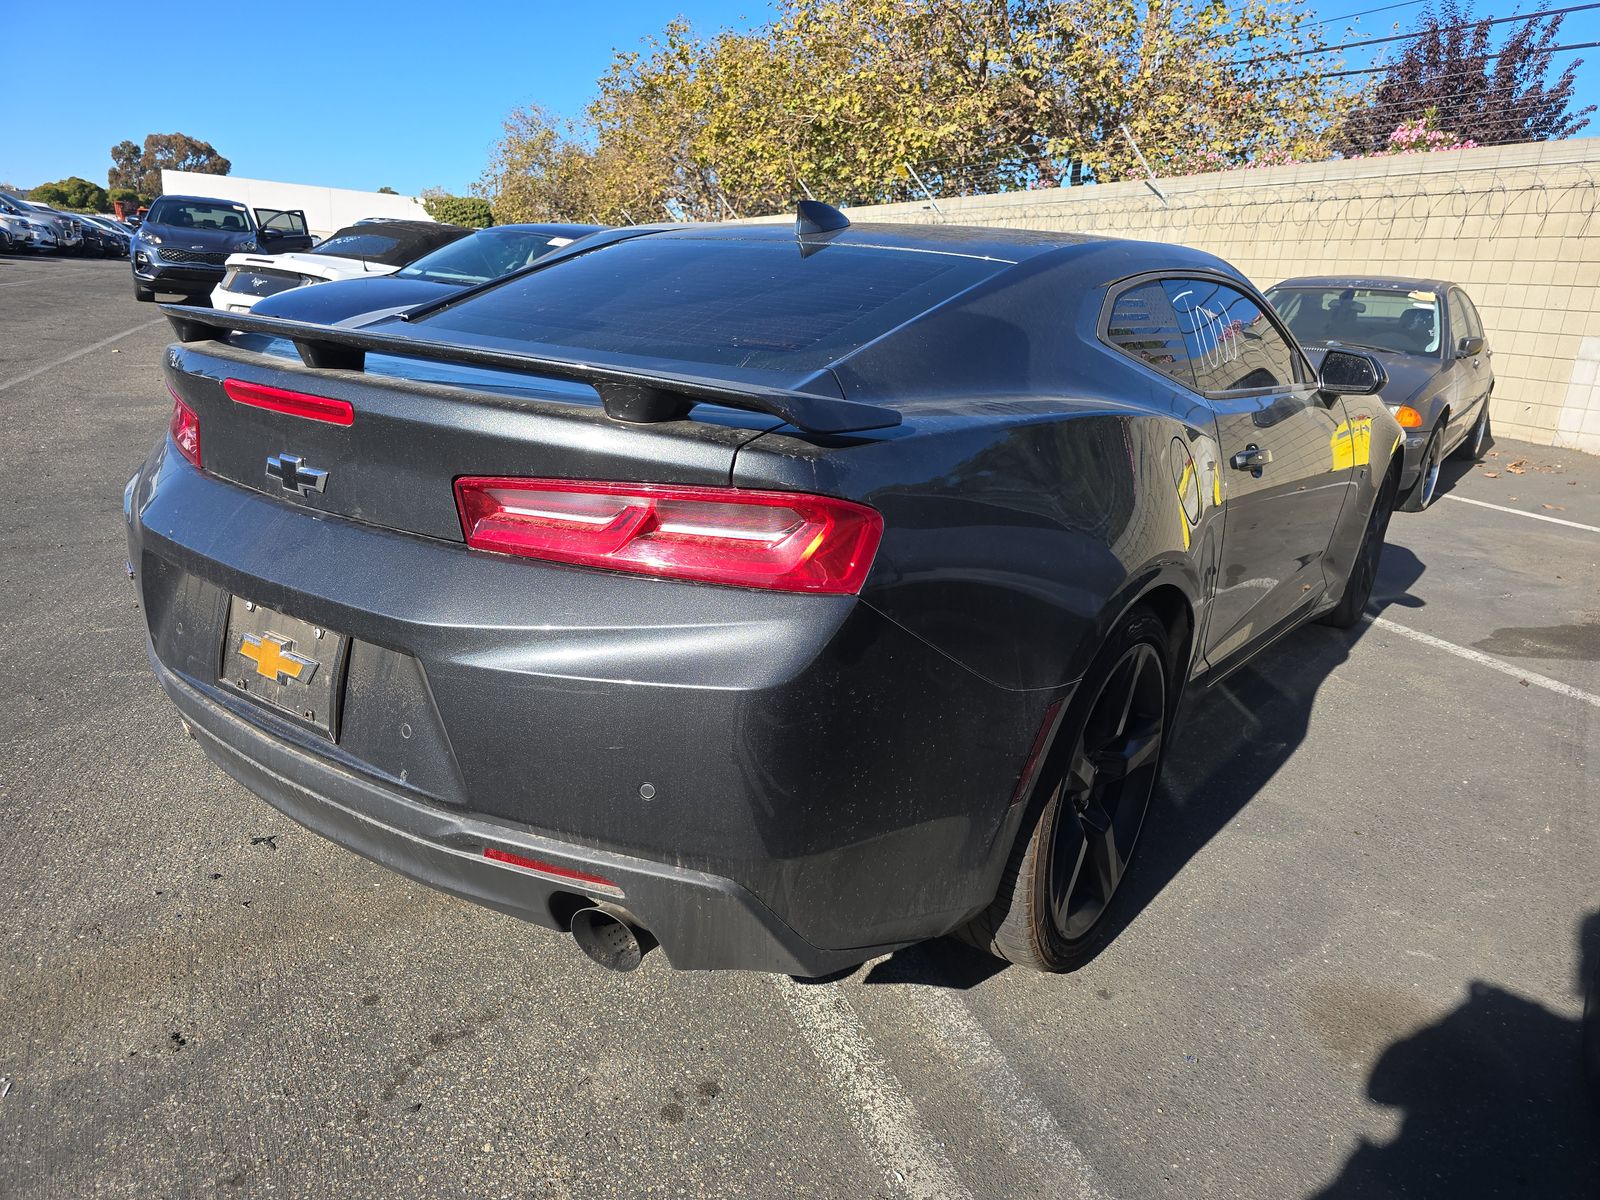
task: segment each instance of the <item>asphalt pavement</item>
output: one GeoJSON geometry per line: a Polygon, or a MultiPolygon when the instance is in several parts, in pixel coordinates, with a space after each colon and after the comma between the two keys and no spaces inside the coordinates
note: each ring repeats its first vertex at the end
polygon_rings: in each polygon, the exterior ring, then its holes
{"type": "Polygon", "coordinates": [[[1577,1073],[1581,952],[1600,953],[1600,458],[1501,441],[1481,467],[1454,467],[1430,512],[1395,516],[1369,623],[1354,632],[1304,629],[1189,706],[1111,943],[1090,964],[1066,976],[1031,975],[945,941],[912,948],[825,983],[741,973],[677,974],[656,955],[631,976],[599,971],[565,939],[415,885],[303,831],[231,782],[187,739],[147,668],[139,610],[123,572],[122,485],[163,432],[171,406],[159,373],[167,331],[156,310],[133,301],[125,262],[0,258],[0,1050],[0,1196],[9,1197],[971,1197],[1556,1197],[1600,1195],[1597,1119],[1577,1073]]]}

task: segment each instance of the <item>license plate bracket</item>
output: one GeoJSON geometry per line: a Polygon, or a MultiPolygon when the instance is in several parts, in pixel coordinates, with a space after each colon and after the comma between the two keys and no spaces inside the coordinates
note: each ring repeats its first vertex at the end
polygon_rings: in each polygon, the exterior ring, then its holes
{"type": "Polygon", "coordinates": [[[349,637],[236,596],[231,598],[218,675],[218,685],[336,742],[349,637]]]}

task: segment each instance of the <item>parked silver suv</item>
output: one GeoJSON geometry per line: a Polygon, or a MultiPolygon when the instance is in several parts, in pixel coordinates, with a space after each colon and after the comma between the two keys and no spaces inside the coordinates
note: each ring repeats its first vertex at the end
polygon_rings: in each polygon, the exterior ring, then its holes
{"type": "Polygon", "coordinates": [[[83,232],[77,222],[63,215],[54,213],[11,193],[0,192],[0,212],[25,219],[44,226],[54,234],[55,248],[65,253],[78,253],[82,250],[83,232]]]}

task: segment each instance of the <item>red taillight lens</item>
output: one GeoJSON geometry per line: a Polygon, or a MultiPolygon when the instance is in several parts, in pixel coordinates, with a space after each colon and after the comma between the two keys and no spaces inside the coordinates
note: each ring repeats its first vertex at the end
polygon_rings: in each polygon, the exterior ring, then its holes
{"type": "Polygon", "coordinates": [[[286,390],[270,386],[228,378],[223,385],[225,393],[237,403],[313,420],[349,427],[353,422],[353,409],[349,402],[286,390]]]}
{"type": "Polygon", "coordinates": [[[857,593],[865,579],[882,535],[882,517],[871,508],[836,498],[793,493],[714,488],[529,479],[464,477],[456,481],[456,496],[466,542],[472,547],[544,560],[673,578],[747,587],[836,594],[857,593]]]}
{"type": "Polygon", "coordinates": [[[200,429],[197,416],[169,384],[169,391],[175,403],[169,424],[169,435],[183,457],[198,469],[202,466],[200,429]]]}
{"type": "Polygon", "coordinates": [[[621,892],[619,885],[606,878],[513,853],[494,847],[486,847],[483,852],[485,857],[494,861],[513,865],[563,879],[621,892]]]}

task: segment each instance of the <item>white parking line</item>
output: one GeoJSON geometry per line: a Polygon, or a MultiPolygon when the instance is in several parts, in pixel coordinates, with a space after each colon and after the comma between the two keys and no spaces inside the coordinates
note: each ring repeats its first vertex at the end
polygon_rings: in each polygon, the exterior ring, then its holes
{"type": "Polygon", "coordinates": [[[1450,494],[1441,498],[1478,506],[1502,512],[1594,533],[1600,533],[1600,527],[1526,511],[1470,498],[1450,494]]]}
{"type": "Polygon", "coordinates": [[[1091,1164],[1078,1146],[1062,1130],[1050,1112],[1016,1072],[962,999],[948,990],[935,987],[917,987],[908,991],[909,1000],[920,1010],[928,1028],[943,1042],[963,1077],[985,1094],[987,1114],[1012,1129],[1019,1158],[1054,1174],[1051,1197],[1084,1200],[1106,1200],[1091,1164]]]}
{"type": "Polygon", "coordinates": [[[1375,626],[1479,664],[1529,684],[1600,708],[1600,696],[1548,677],[1526,670],[1483,653],[1407,627],[1381,617],[1372,617],[1371,622],[1375,626]]]}
{"type": "Polygon", "coordinates": [[[141,331],[162,323],[166,318],[159,317],[90,345],[8,381],[0,382],[0,391],[4,391],[27,381],[55,368],[70,362],[141,331]]]}
{"type": "Polygon", "coordinates": [[[874,1154],[894,1189],[917,1200],[972,1200],[948,1160],[924,1126],[914,1106],[897,1079],[871,1045],[870,1038],[836,984],[798,984],[786,976],[774,976],[774,980],[797,1023],[799,1029],[841,1097],[861,1139],[874,1154]]]}

